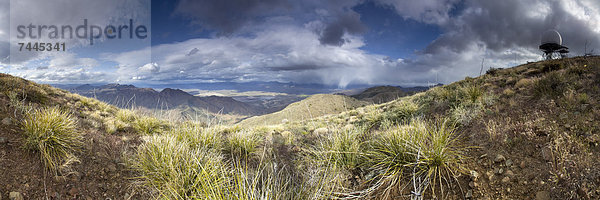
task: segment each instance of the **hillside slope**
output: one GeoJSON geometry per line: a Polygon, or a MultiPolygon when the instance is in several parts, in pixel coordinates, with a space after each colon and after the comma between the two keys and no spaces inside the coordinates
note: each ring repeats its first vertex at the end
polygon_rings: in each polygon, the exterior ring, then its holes
{"type": "MultiPolygon", "coordinates": [[[[600,170],[597,166],[600,159],[600,68],[600,57],[577,57],[529,63],[506,69],[489,69],[485,75],[475,78],[469,78],[444,86],[433,88],[428,91],[387,103],[369,106],[335,116],[328,116],[317,119],[319,126],[335,124],[342,127],[369,127],[371,134],[379,134],[388,132],[389,127],[412,123],[416,119],[449,121],[457,125],[456,132],[460,135],[457,139],[462,147],[468,147],[464,152],[465,159],[459,162],[463,170],[457,170],[453,173],[463,174],[454,181],[448,181],[450,190],[445,198],[450,199],[593,199],[600,199],[600,170]]],[[[290,129],[307,130],[315,130],[313,123],[292,124],[290,129]]],[[[371,186],[367,180],[358,180],[360,188],[371,186]]],[[[410,197],[410,191],[396,191],[398,195],[404,194],[410,197]]],[[[368,141],[355,145],[371,148],[368,141]]],[[[360,171],[370,168],[358,167],[349,171],[360,171]]]]}
{"type": "Polygon", "coordinates": [[[244,120],[237,124],[244,126],[245,125],[272,125],[282,123],[282,121],[300,121],[330,114],[336,114],[369,104],[366,102],[357,100],[353,98],[342,95],[320,94],[313,95],[303,100],[291,104],[282,110],[277,112],[265,115],[252,117],[244,120]]]}
{"type": "Polygon", "coordinates": [[[366,101],[377,104],[379,104],[391,101],[403,96],[407,96],[409,93],[404,92],[403,90],[397,87],[391,86],[380,86],[376,87],[373,87],[369,88],[358,94],[351,96],[359,100],[366,101]]]}
{"type": "Polygon", "coordinates": [[[135,182],[131,178],[135,176],[131,170],[126,167],[123,157],[124,153],[130,151],[130,147],[140,143],[139,136],[133,132],[125,130],[110,134],[105,132],[109,119],[114,119],[119,114],[119,109],[96,100],[76,95],[45,85],[38,84],[16,77],[0,73],[0,118],[2,122],[0,126],[0,196],[6,200],[10,192],[17,192],[25,199],[88,199],[123,198],[144,199],[149,198],[149,194],[136,194],[131,186],[135,182]],[[72,116],[75,123],[75,131],[82,134],[81,139],[81,144],[74,153],[76,159],[60,167],[57,174],[48,172],[42,161],[39,151],[33,151],[25,148],[27,140],[23,128],[25,115],[32,113],[41,108],[58,106],[72,116]]]}
{"type": "Polygon", "coordinates": [[[98,101],[0,73],[0,180],[0,194],[4,197],[10,192],[18,192],[27,199],[103,199],[107,198],[156,199],[183,198],[194,199],[255,199],[261,197],[272,199],[407,199],[418,197],[429,199],[600,199],[600,193],[600,122],[600,57],[577,57],[573,58],[530,63],[507,69],[489,69],[486,74],[476,78],[469,78],[386,103],[373,105],[341,95],[315,95],[296,103],[277,113],[247,119],[236,126],[207,125],[192,121],[179,123],[135,115],[98,101]],[[58,174],[47,173],[39,151],[27,149],[24,124],[29,114],[38,112],[37,108],[55,106],[72,114],[84,144],[74,153],[79,162],[64,162],[71,170],[60,169],[58,174]]]}

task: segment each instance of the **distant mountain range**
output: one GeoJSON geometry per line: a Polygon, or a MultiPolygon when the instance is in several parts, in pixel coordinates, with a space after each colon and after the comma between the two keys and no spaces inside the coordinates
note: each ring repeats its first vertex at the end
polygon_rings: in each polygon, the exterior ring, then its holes
{"type": "MultiPolygon", "coordinates": [[[[137,107],[139,106],[151,109],[172,109],[188,106],[192,108],[201,109],[213,113],[231,114],[247,116],[253,116],[276,112],[281,110],[291,103],[304,99],[308,94],[325,93],[332,93],[336,90],[338,95],[345,95],[365,102],[374,103],[384,103],[405,96],[429,89],[431,87],[413,87],[385,86],[354,88],[342,91],[315,84],[287,84],[275,82],[261,82],[257,85],[243,85],[243,91],[262,91],[286,93],[290,95],[237,97],[236,98],[223,96],[196,96],[181,89],[194,89],[189,85],[182,85],[172,84],[168,86],[185,86],[184,88],[178,89],[174,89],[167,87],[159,91],[151,88],[142,88],[131,85],[112,84],[100,85],[93,85],[89,84],[79,85],[52,85],[87,97],[92,97],[111,104],[124,108],[137,107]]],[[[232,89],[230,85],[208,84],[202,84],[202,86],[211,85],[209,88],[201,87],[203,90],[218,89],[232,89]]],[[[163,87],[166,85],[159,85],[163,87]]]]}
{"type": "MultiPolygon", "coordinates": [[[[184,90],[192,89],[213,90],[235,90],[239,92],[254,91],[274,92],[281,93],[301,95],[321,94],[338,93],[346,93],[342,91],[358,91],[357,93],[367,88],[373,87],[373,85],[365,85],[361,84],[347,85],[344,89],[340,89],[337,85],[309,84],[304,84],[289,82],[288,83],[271,81],[272,82],[265,82],[255,81],[253,82],[247,82],[243,83],[229,82],[201,83],[185,83],[180,84],[176,83],[170,84],[136,84],[137,87],[150,88],[154,88],[158,90],[165,88],[176,88],[184,90]]],[[[428,88],[427,86],[407,87],[396,86],[406,92],[413,91],[422,91],[428,88]]],[[[53,84],[53,86],[63,89],[70,89],[82,86],[81,84],[53,84]]],[[[97,84],[95,85],[90,85],[88,86],[97,87],[105,84],[97,84]]],[[[354,94],[345,94],[349,96],[354,94]]],[[[194,95],[198,94],[190,93],[194,95]]]]}
{"type": "Polygon", "coordinates": [[[265,113],[265,109],[236,100],[230,97],[222,97],[216,96],[200,97],[192,95],[179,89],[166,88],[159,92],[150,88],[139,88],[132,85],[109,84],[105,85],[97,86],[86,84],[74,87],[62,87],[62,88],[74,93],[89,97],[92,97],[111,104],[121,107],[126,108],[134,106],[135,107],[139,106],[151,109],[170,109],[182,106],[187,106],[205,109],[210,112],[215,113],[247,115],[259,115],[265,113]]]}

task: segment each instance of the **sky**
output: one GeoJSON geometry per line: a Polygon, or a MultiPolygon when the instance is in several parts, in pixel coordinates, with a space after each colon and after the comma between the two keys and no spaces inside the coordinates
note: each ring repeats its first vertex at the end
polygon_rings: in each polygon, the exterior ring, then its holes
{"type": "Polygon", "coordinates": [[[389,85],[412,86],[451,82],[479,75],[483,64],[484,71],[490,67],[503,68],[543,59],[539,49],[541,33],[552,28],[561,33],[564,45],[570,48],[573,57],[600,47],[600,1],[594,0],[382,0],[181,0],[173,1],[151,0],[82,0],[78,1],[0,0],[0,71],[39,82],[57,84],[107,83],[140,84],[171,84],[229,82],[244,83],[267,81],[319,84],[345,88],[351,85],[389,85]],[[108,39],[106,33],[91,44],[89,39],[69,38],[18,38],[18,25],[81,25],[84,19],[104,29],[109,25],[127,25],[130,19],[148,29],[146,38],[108,39]],[[58,52],[41,52],[19,51],[17,43],[65,42],[67,50],[58,52]]]}

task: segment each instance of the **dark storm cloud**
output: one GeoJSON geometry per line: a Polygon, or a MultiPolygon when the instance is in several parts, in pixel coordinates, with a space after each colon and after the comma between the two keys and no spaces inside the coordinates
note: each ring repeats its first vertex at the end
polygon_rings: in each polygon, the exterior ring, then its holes
{"type": "Polygon", "coordinates": [[[516,0],[494,1],[466,1],[469,6],[461,15],[452,20],[444,27],[447,31],[427,47],[424,52],[431,54],[439,53],[443,49],[451,50],[457,52],[463,52],[472,42],[481,45],[485,45],[486,49],[491,51],[500,52],[512,49],[521,48],[536,50],[540,44],[540,36],[545,30],[556,29],[563,35],[563,44],[570,47],[574,54],[582,54],[586,40],[591,44],[599,44],[598,33],[593,30],[594,26],[590,26],[590,20],[582,19],[575,15],[584,14],[567,7],[571,2],[581,7],[588,7],[577,1],[526,1],[516,0]]]}
{"type": "Polygon", "coordinates": [[[242,26],[258,17],[263,17],[276,14],[279,14],[287,10],[291,9],[290,4],[285,0],[201,0],[181,0],[176,8],[176,12],[185,16],[190,17],[198,24],[210,28],[219,30],[221,34],[230,34],[237,30],[242,26]]]}
{"type": "Polygon", "coordinates": [[[230,35],[248,25],[263,23],[265,18],[279,16],[291,16],[300,24],[316,20],[320,21],[324,26],[315,31],[320,35],[321,44],[333,45],[340,46],[346,42],[343,38],[344,34],[358,34],[362,33],[366,30],[366,26],[360,21],[360,15],[350,9],[361,2],[357,0],[331,0],[327,1],[313,0],[304,1],[284,0],[221,0],[217,1],[207,0],[181,0],[177,6],[175,13],[191,18],[193,22],[205,28],[217,30],[219,35],[230,35]],[[322,13],[316,13],[318,9],[322,13]]]}
{"type": "Polygon", "coordinates": [[[319,41],[323,44],[341,46],[346,42],[343,37],[345,33],[354,34],[358,34],[362,33],[366,30],[366,26],[360,21],[360,14],[353,12],[348,12],[339,17],[334,21],[326,26],[322,32],[320,36],[319,41]]]}

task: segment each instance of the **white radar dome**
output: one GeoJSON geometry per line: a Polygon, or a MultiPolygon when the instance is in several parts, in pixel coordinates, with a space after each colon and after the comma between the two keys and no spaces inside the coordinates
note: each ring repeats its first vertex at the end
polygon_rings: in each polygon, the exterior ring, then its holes
{"type": "Polygon", "coordinates": [[[541,42],[542,46],[544,44],[550,44],[554,43],[555,44],[562,45],[562,38],[559,32],[555,30],[546,30],[542,35],[541,42]]]}

